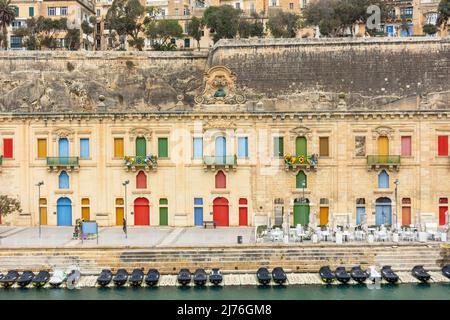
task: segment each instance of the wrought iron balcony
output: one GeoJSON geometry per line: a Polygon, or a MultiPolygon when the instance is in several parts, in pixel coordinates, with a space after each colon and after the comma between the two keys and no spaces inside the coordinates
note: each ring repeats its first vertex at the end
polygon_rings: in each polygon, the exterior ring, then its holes
{"type": "Polygon", "coordinates": [[[71,169],[78,170],[79,168],[79,157],[47,157],[47,166],[49,171],[62,169],[73,170],[71,169]]]}
{"type": "Polygon", "coordinates": [[[398,170],[400,166],[401,160],[401,159],[400,155],[368,155],[367,158],[367,163],[369,170],[372,169],[377,169],[381,167],[387,167],[390,169],[394,168],[394,169],[398,170]]]}
{"type": "Polygon", "coordinates": [[[206,169],[210,168],[214,170],[217,167],[224,167],[227,171],[227,169],[231,168],[235,170],[236,169],[237,161],[237,156],[235,155],[228,155],[226,156],[204,156],[203,159],[204,168],[206,169]]]}
{"type": "Polygon", "coordinates": [[[316,169],[318,165],[318,155],[316,154],[312,154],[308,156],[306,155],[297,155],[291,156],[290,154],[286,154],[284,157],[285,169],[286,171],[300,169],[305,169],[309,171],[311,169],[316,169]]]}
{"type": "Polygon", "coordinates": [[[138,169],[142,168],[148,171],[151,169],[156,169],[157,167],[157,158],[158,157],[149,155],[150,156],[125,156],[124,159],[125,168],[127,171],[130,170],[134,172],[137,168],[138,169]]]}

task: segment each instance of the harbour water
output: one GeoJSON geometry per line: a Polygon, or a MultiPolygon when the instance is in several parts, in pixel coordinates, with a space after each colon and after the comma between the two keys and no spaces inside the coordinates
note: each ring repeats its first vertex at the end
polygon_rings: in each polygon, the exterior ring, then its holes
{"type": "Polygon", "coordinates": [[[365,285],[310,285],[270,286],[266,287],[256,286],[210,287],[185,287],[157,287],[151,288],[147,287],[135,288],[130,287],[116,288],[86,288],[70,290],[62,288],[57,289],[13,288],[0,290],[0,300],[14,300],[18,299],[29,300],[106,300],[110,299],[131,300],[249,300],[354,300],[450,300],[450,283],[435,283],[431,284],[402,284],[396,285],[382,284],[380,289],[370,289],[365,285]]]}

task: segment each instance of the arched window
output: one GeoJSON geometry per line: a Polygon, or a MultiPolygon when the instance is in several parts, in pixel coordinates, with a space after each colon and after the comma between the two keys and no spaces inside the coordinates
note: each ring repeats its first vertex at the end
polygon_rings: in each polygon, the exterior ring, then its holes
{"type": "Polygon", "coordinates": [[[69,189],[69,175],[64,171],[62,171],[59,176],[59,189],[69,189]]]}
{"type": "Polygon", "coordinates": [[[389,176],[385,170],[383,170],[379,173],[378,178],[378,188],[389,188],[389,176]]]}
{"type": "Polygon", "coordinates": [[[216,175],[215,178],[215,188],[226,188],[226,177],[223,171],[219,170],[216,175]]]}
{"type": "Polygon", "coordinates": [[[296,188],[307,188],[307,178],[305,173],[301,170],[300,170],[296,176],[296,188]]]}
{"type": "Polygon", "coordinates": [[[139,171],[136,177],[136,188],[139,189],[146,189],[147,187],[147,178],[146,174],[143,171],[139,171]]]}

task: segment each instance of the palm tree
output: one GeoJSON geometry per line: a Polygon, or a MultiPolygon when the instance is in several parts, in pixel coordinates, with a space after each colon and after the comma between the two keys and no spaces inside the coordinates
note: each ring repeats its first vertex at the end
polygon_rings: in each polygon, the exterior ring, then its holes
{"type": "Polygon", "coordinates": [[[0,26],[3,34],[2,39],[3,37],[3,45],[5,49],[5,51],[8,47],[7,30],[7,26],[8,26],[14,21],[16,14],[16,12],[14,6],[10,5],[11,1],[12,0],[0,0],[0,26]]]}

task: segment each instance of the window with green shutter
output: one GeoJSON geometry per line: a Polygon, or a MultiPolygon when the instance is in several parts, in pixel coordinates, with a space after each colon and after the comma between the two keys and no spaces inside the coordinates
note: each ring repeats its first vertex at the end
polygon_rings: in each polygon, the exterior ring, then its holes
{"type": "Polygon", "coordinates": [[[274,137],[274,157],[283,157],[284,155],[284,144],[283,137],[274,137]]]}
{"type": "Polygon", "coordinates": [[[158,138],[158,157],[167,158],[168,156],[168,138],[158,138]]]}
{"type": "Polygon", "coordinates": [[[19,7],[16,6],[15,9],[15,16],[18,17],[19,15],[19,7]]]}
{"type": "Polygon", "coordinates": [[[34,17],[34,7],[29,7],[29,15],[30,17],[34,17]]]}

